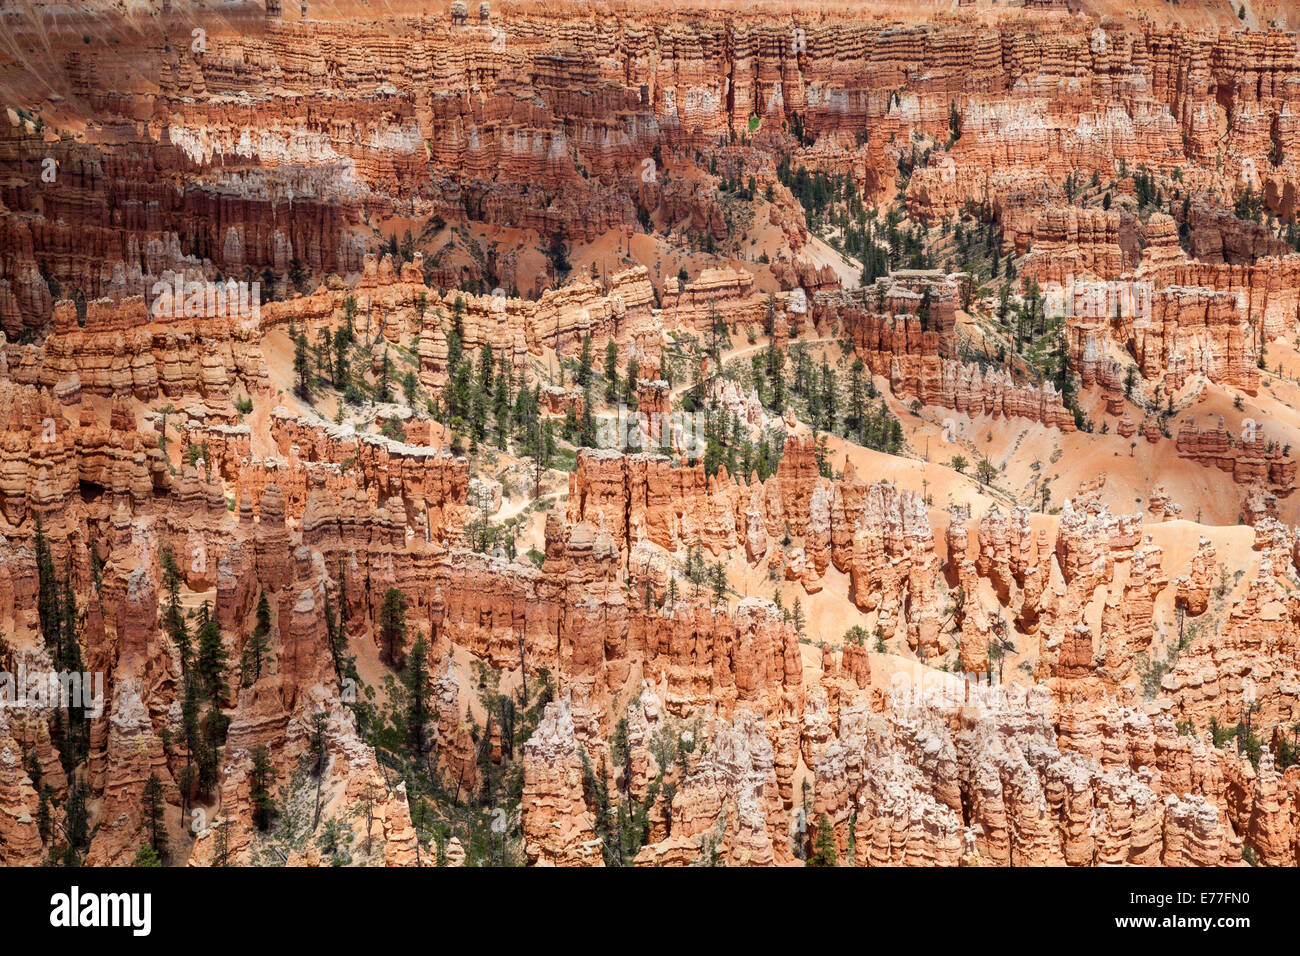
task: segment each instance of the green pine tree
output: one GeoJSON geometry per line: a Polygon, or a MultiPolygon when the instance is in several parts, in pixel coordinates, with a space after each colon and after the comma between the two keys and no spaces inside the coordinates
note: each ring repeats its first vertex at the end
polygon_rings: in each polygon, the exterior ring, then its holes
{"type": "Polygon", "coordinates": [[[257,624],[245,643],[241,660],[241,687],[251,687],[261,676],[263,663],[269,649],[269,639],[271,623],[271,613],[264,589],[260,595],[256,610],[257,624]]]}
{"type": "Polygon", "coordinates": [[[294,354],[293,365],[296,378],[295,392],[302,400],[308,400],[310,396],[310,365],[307,338],[304,333],[300,332],[294,338],[294,354]]]}
{"type": "Polygon", "coordinates": [[[200,627],[198,635],[198,650],[195,665],[207,696],[215,703],[219,703],[226,695],[225,671],[227,664],[227,654],[217,620],[211,615],[209,603],[205,602],[200,609],[200,627]]]}
{"type": "Polygon", "coordinates": [[[38,576],[38,616],[42,635],[57,671],[63,650],[58,646],[61,632],[58,585],[52,556],[39,512],[35,520],[35,558],[38,576]]]}
{"type": "Polygon", "coordinates": [[[823,812],[819,816],[817,821],[814,842],[813,853],[808,862],[808,866],[829,867],[837,867],[839,863],[834,831],[827,815],[823,812]]]}
{"type": "Polygon", "coordinates": [[[592,356],[591,352],[592,344],[590,334],[585,334],[582,339],[578,370],[576,380],[578,385],[584,388],[590,385],[592,368],[592,356]]]}
{"type": "Polygon", "coordinates": [[[412,646],[402,678],[406,693],[406,716],[407,744],[413,758],[418,762],[423,758],[428,749],[427,726],[430,717],[429,702],[429,690],[426,669],[430,651],[428,644],[421,635],[412,646]]]}
{"type": "Polygon", "coordinates": [[[403,592],[396,588],[389,588],[385,595],[379,614],[379,626],[380,640],[383,659],[389,666],[397,667],[403,655],[407,627],[405,617],[408,605],[407,599],[403,592]]]}
{"type": "Polygon", "coordinates": [[[275,812],[274,802],[270,789],[277,774],[266,747],[259,744],[253,751],[253,765],[250,775],[250,796],[253,812],[253,822],[260,831],[267,831],[275,812]]]}
{"type": "Polygon", "coordinates": [[[142,845],[138,848],[132,864],[135,867],[151,868],[163,866],[162,861],[153,847],[146,843],[142,845]]]}
{"type": "Polygon", "coordinates": [[[606,348],[604,364],[605,387],[604,396],[606,402],[612,405],[617,403],[619,392],[618,357],[618,348],[612,337],[608,342],[606,348]]]}
{"type": "Polygon", "coordinates": [[[140,802],[142,825],[146,831],[149,842],[148,846],[152,849],[160,860],[165,860],[168,853],[168,837],[165,818],[165,809],[166,805],[160,779],[156,773],[151,773],[143,789],[140,802]]]}

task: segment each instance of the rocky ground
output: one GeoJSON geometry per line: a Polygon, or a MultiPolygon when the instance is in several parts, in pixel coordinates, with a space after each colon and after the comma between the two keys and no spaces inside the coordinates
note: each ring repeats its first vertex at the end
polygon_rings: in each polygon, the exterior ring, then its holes
{"type": "Polygon", "coordinates": [[[0,781],[0,863],[108,865],[1296,865],[1300,860],[1300,495],[1300,42],[1287,4],[962,3],[937,16],[878,1],[814,15],[784,4],[413,4],[48,4],[29,1],[0,10],[0,639],[0,781]],[[36,693],[35,677],[76,672],[103,691],[98,706],[36,693]]]}

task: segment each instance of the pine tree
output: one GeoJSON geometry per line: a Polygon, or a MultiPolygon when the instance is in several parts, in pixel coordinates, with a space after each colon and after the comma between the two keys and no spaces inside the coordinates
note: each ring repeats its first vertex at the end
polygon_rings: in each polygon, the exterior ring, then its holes
{"type": "Polygon", "coordinates": [[[214,703],[218,703],[226,695],[225,670],[227,663],[227,656],[219,626],[215,618],[211,616],[209,603],[205,602],[200,609],[200,629],[198,635],[198,654],[196,662],[196,669],[207,695],[214,703]]]}
{"type": "Polygon", "coordinates": [[[473,389],[471,395],[470,423],[472,432],[472,440],[471,447],[476,451],[479,442],[485,439],[487,427],[488,397],[486,392],[477,384],[473,389]]]}
{"type": "Polygon", "coordinates": [[[242,655],[241,666],[242,686],[251,687],[261,676],[263,661],[269,649],[269,638],[271,622],[269,603],[263,590],[260,594],[256,609],[257,622],[253,631],[245,643],[242,655]]]}
{"type": "Polygon", "coordinates": [[[491,394],[494,386],[494,356],[491,346],[485,343],[480,349],[478,379],[479,387],[484,394],[491,394]]]}
{"type": "Polygon", "coordinates": [[[270,790],[277,774],[265,745],[258,745],[253,752],[253,765],[250,775],[250,799],[252,804],[254,825],[261,831],[267,831],[274,814],[274,802],[270,790]]]}
{"type": "Polygon", "coordinates": [[[396,588],[389,588],[385,595],[379,614],[380,641],[384,660],[390,666],[397,667],[403,652],[407,627],[405,617],[408,604],[407,599],[403,592],[396,588]]]}
{"type": "Polygon", "coordinates": [[[618,356],[618,348],[612,337],[607,343],[604,364],[604,375],[606,380],[604,397],[606,402],[612,405],[617,402],[619,393],[618,356]]]}
{"type": "Polygon", "coordinates": [[[140,802],[142,824],[147,831],[149,845],[161,861],[167,857],[168,849],[168,838],[165,819],[165,801],[161,782],[156,773],[151,773],[143,789],[140,802]]]}
{"type": "Polygon", "coordinates": [[[717,305],[716,300],[711,299],[709,304],[710,336],[709,350],[720,366],[724,347],[730,343],[726,323],[717,305]]]}
{"type": "Polygon", "coordinates": [[[384,403],[391,402],[392,398],[390,379],[393,366],[388,353],[388,349],[386,345],[382,349],[380,377],[376,389],[378,400],[384,403]]]}
{"type": "Polygon", "coordinates": [[[31,780],[33,788],[39,790],[41,786],[41,781],[43,777],[43,771],[35,750],[29,750],[24,768],[28,776],[31,780]]]}
{"type": "Polygon", "coordinates": [[[229,851],[228,822],[223,820],[215,823],[212,828],[214,835],[214,844],[212,862],[213,867],[225,867],[229,865],[229,851]]]}
{"type": "Polygon", "coordinates": [[[323,775],[326,765],[326,758],[328,754],[326,743],[326,730],[328,719],[327,712],[319,711],[312,715],[312,729],[309,739],[308,753],[311,758],[310,767],[311,776],[319,778],[323,775]]]}
{"type": "Polygon", "coordinates": [[[132,863],[134,867],[148,868],[161,867],[163,862],[153,847],[148,844],[143,844],[138,848],[132,863]]]}
{"type": "MultiPolygon", "coordinates": [[[[776,365],[772,375],[772,409],[779,414],[784,412],[787,402],[786,389],[783,370],[784,360],[783,355],[776,365]]],[[[773,348],[773,353],[780,354],[777,350],[773,348]]]]}
{"type": "Polygon", "coordinates": [[[449,368],[453,369],[447,395],[449,414],[453,417],[467,417],[470,412],[473,400],[473,383],[470,362],[466,361],[453,364],[449,363],[449,368]]]}
{"type": "Polygon", "coordinates": [[[304,333],[300,332],[294,337],[294,355],[293,364],[296,377],[295,393],[303,400],[308,400],[310,396],[310,367],[308,353],[308,344],[304,333]]]}
{"type": "Polygon", "coordinates": [[[156,410],[160,417],[158,445],[166,457],[167,451],[167,444],[170,439],[167,433],[167,418],[169,414],[173,414],[176,410],[172,403],[168,403],[156,410]]]}
{"type": "Polygon", "coordinates": [[[590,334],[585,334],[582,339],[579,366],[576,377],[577,384],[585,389],[590,385],[592,367],[592,356],[591,352],[592,344],[590,334]]]}
{"type": "Polygon", "coordinates": [[[862,376],[864,365],[860,358],[856,358],[850,370],[849,397],[849,421],[857,435],[859,443],[861,444],[864,420],[865,395],[862,376]]]}
{"type": "Polygon", "coordinates": [[[824,426],[827,431],[834,432],[837,419],[837,397],[834,371],[830,367],[828,362],[824,358],[822,370],[822,411],[824,426]]]}
{"type": "MultiPolygon", "coordinates": [[[[327,593],[325,597],[325,618],[330,647],[332,662],[336,678],[341,688],[345,678],[351,677],[355,680],[355,659],[347,654],[347,636],[345,623],[327,593]]],[[[340,566],[339,584],[340,602],[346,604],[346,579],[340,566]]]]}
{"type": "Polygon", "coordinates": [[[54,793],[52,788],[47,784],[40,787],[37,815],[38,832],[42,842],[47,841],[50,837],[52,823],[51,808],[51,799],[54,793]]]}
{"type": "Polygon", "coordinates": [[[185,623],[185,611],[181,610],[181,569],[176,565],[171,548],[163,548],[158,555],[162,568],[162,587],[168,597],[164,614],[164,619],[172,640],[181,654],[181,671],[184,675],[190,661],[190,633],[185,623]]]}
{"type": "Polygon", "coordinates": [[[59,588],[61,595],[58,620],[60,656],[55,664],[56,669],[68,672],[82,672],[82,664],[79,639],[79,618],[74,590],[71,578],[71,567],[59,588]]]}
{"type": "Polygon", "coordinates": [[[316,780],[315,803],[313,817],[313,831],[319,823],[323,780],[324,779],[328,753],[326,733],[327,715],[323,710],[312,714],[312,729],[309,739],[308,752],[311,758],[310,773],[316,780]]]}
{"type": "Polygon", "coordinates": [[[337,385],[333,372],[331,332],[323,326],[319,331],[316,345],[314,350],[317,366],[317,376],[322,379],[328,377],[332,384],[337,385]]]}
{"type": "Polygon", "coordinates": [[[195,764],[203,746],[200,709],[201,699],[197,676],[191,673],[182,677],[183,688],[182,707],[182,728],[185,739],[186,753],[186,765],[182,774],[181,784],[183,804],[182,809],[187,809],[188,801],[199,787],[201,774],[195,764]]]}
{"type": "Polygon", "coordinates": [[[561,434],[565,440],[576,442],[577,437],[581,429],[577,414],[572,404],[569,404],[566,409],[565,418],[561,428],[561,434]]]}
{"type": "Polygon", "coordinates": [[[335,386],[341,391],[346,391],[350,384],[350,373],[348,359],[349,339],[344,329],[341,327],[335,330],[333,340],[334,356],[333,373],[335,386]]]}
{"type": "Polygon", "coordinates": [[[86,803],[88,795],[86,784],[80,775],[74,774],[70,784],[66,806],[65,832],[68,842],[68,850],[71,859],[76,859],[88,846],[90,838],[89,815],[86,803]]]}
{"type": "Polygon", "coordinates": [[[627,367],[627,374],[623,384],[623,402],[630,408],[635,409],[637,405],[637,390],[640,371],[638,361],[634,358],[630,358],[627,367]]]}
{"type": "Polygon", "coordinates": [[[426,293],[420,292],[415,299],[415,304],[418,320],[418,330],[424,331],[424,318],[428,308],[428,299],[426,293]]]}
{"type": "Polygon", "coordinates": [[[833,471],[828,443],[828,436],[824,434],[817,434],[814,430],[814,457],[820,474],[829,480],[833,478],[833,471]]]}
{"type": "Polygon", "coordinates": [[[60,611],[57,580],[52,555],[45,535],[41,515],[37,513],[35,523],[35,556],[38,575],[38,615],[42,635],[58,670],[58,662],[61,658],[61,650],[58,646],[60,634],[60,611]]]}
{"type": "Polygon", "coordinates": [[[597,441],[596,429],[592,407],[592,396],[590,386],[584,388],[583,407],[580,430],[577,443],[583,447],[595,448],[597,441]]]}
{"type": "Polygon", "coordinates": [[[423,758],[427,750],[427,724],[429,720],[429,691],[426,670],[430,647],[421,635],[411,649],[403,676],[406,693],[407,744],[413,757],[418,761],[423,758]]]}
{"type": "Polygon", "coordinates": [[[814,852],[808,862],[808,866],[829,867],[835,867],[839,865],[834,832],[827,815],[824,811],[818,817],[814,842],[814,852]]]}
{"type": "Polygon", "coordinates": [[[206,714],[202,719],[200,726],[200,741],[195,756],[197,767],[197,779],[199,791],[204,794],[211,794],[218,781],[220,754],[220,747],[223,742],[227,725],[227,721],[215,703],[210,703],[206,714]]]}
{"type": "Polygon", "coordinates": [[[497,444],[501,450],[505,450],[507,445],[507,438],[510,428],[511,408],[509,396],[509,380],[507,374],[499,374],[496,378],[496,383],[493,401],[493,413],[496,426],[497,444]]]}

